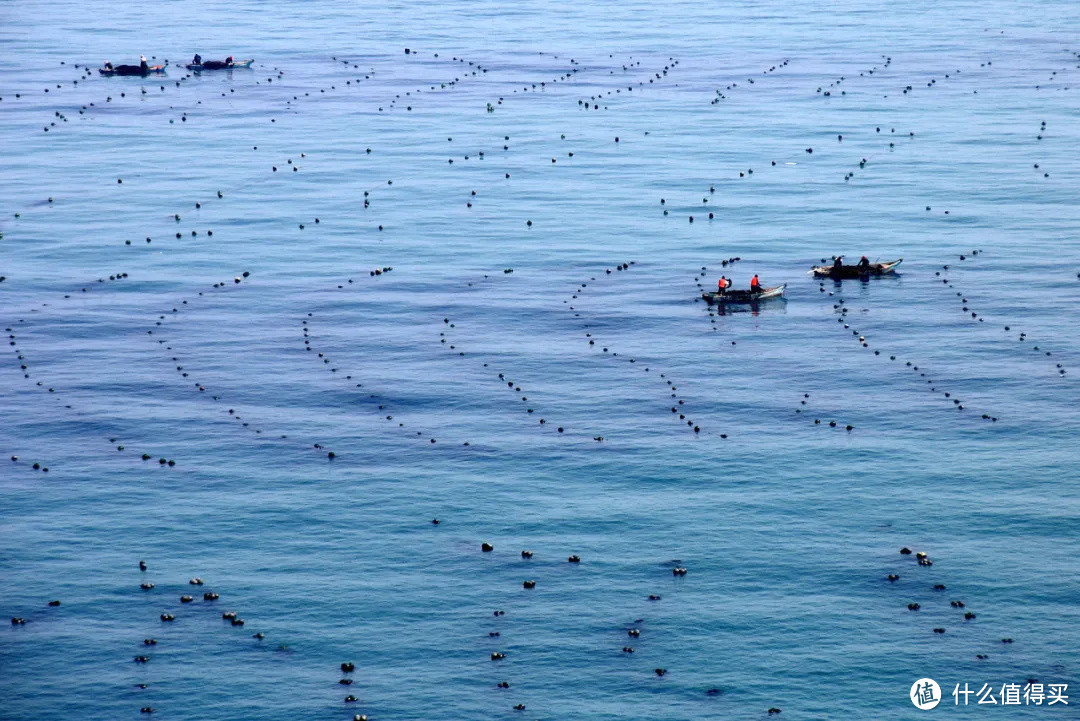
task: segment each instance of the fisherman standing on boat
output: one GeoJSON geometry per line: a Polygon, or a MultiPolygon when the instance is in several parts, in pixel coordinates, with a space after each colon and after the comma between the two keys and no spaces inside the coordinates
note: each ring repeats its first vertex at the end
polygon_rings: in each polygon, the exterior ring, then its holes
{"type": "Polygon", "coordinates": [[[718,282],[718,293],[722,296],[726,294],[726,289],[730,286],[730,282],[725,276],[721,276],[718,282]]]}
{"type": "Polygon", "coordinates": [[[192,64],[195,65],[201,65],[202,63],[202,59],[200,54],[196,53],[193,58],[192,64]]]}
{"type": "Polygon", "coordinates": [[[837,276],[841,275],[843,268],[843,256],[835,256],[832,268],[832,273],[837,276]]]}
{"type": "Polygon", "coordinates": [[[870,267],[870,263],[867,256],[863,255],[857,265],[860,274],[864,274],[869,273],[870,267]]]}
{"type": "Polygon", "coordinates": [[[757,273],[752,278],[750,284],[750,293],[762,293],[762,288],[760,284],[759,279],[757,273]]]}
{"type": "Polygon", "coordinates": [[[234,59],[232,55],[231,55],[226,58],[225,63],[226,67],[232,67],[234,64],[234,59]]]}
{"type": "Polygon", "coordinates": [[[148,64],[145,55],[141,55],[140,58],[140,67],[139,65],[141,71],[144,75],[148,73],[148,64]]]}

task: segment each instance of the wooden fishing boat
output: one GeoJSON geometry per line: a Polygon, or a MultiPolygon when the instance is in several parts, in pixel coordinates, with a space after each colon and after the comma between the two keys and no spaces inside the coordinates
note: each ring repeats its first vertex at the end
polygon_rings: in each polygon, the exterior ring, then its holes
{"type": "Polygon", "coordinates": [[[189,64],[185,65],[186,69],[197,72],[212,70],[229,70],[237,68],[250,68],[255,59],[248,59],[248,60],[236,62],[229,64],[223,61],[215,61],[211,60],[198,64],[189,64]]]}
{"type": "Polygon", "coordinates": [[[901,264],[902,258],[890,262],[882,263],[872,263],[866,271],[861,270],[857,265],[842,265],[839,270],[832,266],[814,266],[811,271],[815,277],[831,277],[835,279],[852,279],[865,277],[886,275],[894,272],[897,266],[901,264]]]}
{"type": "Polygon", "coordinates": [[[151,74],[161,74],[165,72],[166,66],[160,65],[148,66],[144,71],[140,65],[115,65],[117,66],[99,68],[99,73],[104,76],[143,76],[151,74]]]}
{"type": "Polygon", "coordinates": [[[762,301],[782,297],[786,287],[786,284],[778,286],[765,288],[755,293],[748,290],[730,290],[722,294],[718,292],[707,292],[702,294],[702,298],[710,304],[753,304],[762,301]]]}

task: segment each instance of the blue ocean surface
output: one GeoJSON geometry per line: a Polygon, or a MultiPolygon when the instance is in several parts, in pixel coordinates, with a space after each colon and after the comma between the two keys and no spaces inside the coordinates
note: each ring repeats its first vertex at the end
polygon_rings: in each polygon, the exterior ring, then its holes
{"type": "Polygon", "coordinates": [[[0,609],[0,719],[666,719],[912,719],[927,714],[1074,719],[1080,702],[1080,392],[1080,244],[1080,5],[1069,2],[822,3],[282,2],[0,2],[0,328],[0,609]],[[904,261],[893,276],[837,282],[808,272],[834,256],[904,261]],[[724,274],[744,289],[755,274],[786,297],[749,306],[709,306],[702,298],[724,274]],[[1054,684],[1068,699],[1005,706],[1004,684],[1054,684]],[[255,59],[251,69],[194,73],[183,68],[196,51],[206,59],[255,59]],[[137,63],[141,53],[164,74],[105,78],[102,63],[137,63]],[[940,707],[921,712],[907,695],[921,677],[940,684],[940,707]],[[952,691],[991,689],[993,709],[952,691]]]}

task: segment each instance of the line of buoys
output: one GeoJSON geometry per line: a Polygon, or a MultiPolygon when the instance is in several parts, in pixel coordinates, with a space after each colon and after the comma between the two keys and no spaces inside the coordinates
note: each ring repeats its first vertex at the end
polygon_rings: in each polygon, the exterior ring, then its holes
{"type": "MultiPolygon", "coordinates": [[[[29,364],[24,348],[19,346],[13,325],[6,328],[9,345],[19,364],[24,379],[31,379],[29,364]]],[[[42,381],[36,381],[35,386],[43,389],[58,402],[64,403],[64,410],[73,411],[75,406],[64,402],[63,393],[58,393],[55,387],[46,387],[42,381]]],[[[127,449],[125,444],[119,443],[117,437],[109,437],[107,442],[119,452],[123,452],[127,449]]],[[[49,473],[49,467],[39,462],[34,462],[31,467],[44,473],[49,473]]],[[[161,459],[160,465],[176,466],[175,461],[168,459],[161,459]]],[[[31,327],[25,324],[25,319],[19,319],[16,325],[20,324],[20,329],[31,327]]],[[[14,463],[18,463],[20,458],[16,455],[12,455],[10,460],[14,463]]],[[[143,460],[147,460],[150,456],[143,453],[143,460]]]]}
{"type": "MultiPolygon", "coordinates": [[[[875,65],[868,69],[859,72],[859,76],[864,78],[875,74],[875,72],[883,72],[892,64],[892,58],[882,54],[883,61],[881,65],[875,65]]],[[[833,89],[837,89],[844,81],[848,79],[846,76],[841,76],[832,82],[827,86],[818,86],[816,92],[824,97],[831,97],[833,89]]],[[[841,95],[846,95],[846,91],[842,90],[841,95]]]]}
{"type": "MultiPolygon", "coordinates": [[[[308,312],[301,322],[302,335],[305,352],[315,353],[315,360],[320,360],[327,369],[334,377],[350,382],[352,388],[359,389],[364,387],[362,383],[356,382],[352,374],[341,374],[337,372],[341,369],[331,364],[330,358],[326,352],[316,350],[312,345],[312,337],[311,332],[314,312],[308,312]]],[[[364,400],[370,405],[376,405],[379,412],[383,419],[389,422],[394,422],[396,417],[391,413],[386,413],[388,406],[386,399],[368,390],[364,395],[364,400]]],[[[392,266],[386,266],[369,272],[369,277],[381,276],[393,270],[392,266]]],[[[349,279],[347,283],[339,284],[336,289],[343,290],[353,284],[353,279],[349,279]]],[[[435,445],[438,440],[434,437],[428,437],[428,445],[435,445]]],[[[405,424],[399,420],[396,427],[405,430],[405,424]]],[[[421,431],[416,431],[416,437],[422,437],[428,435],[421,431]]],[[[334,458],[336,454],[332,451],[327,454],[330,459],[334,458]]],[[[315,449],[323,449],[322,444],[315,444],[315,449]]],[[[464,442],[462,446],[469,446],[469,442],[464,442]]]]}
{"type": "MultiPolygon", "coordinates": [[[[516,88],[510,92],[512,96],[519,93],[540,92],[546,90],[549,84],[553,86],[561,82],[565,83],[576,78],[579,71],[584,71],[588,69],[579,66],[574,59],[570,59],[568,69],[560,69],[558,76],[545,80],[530,81],[521,87],[520,91],[516,88]]],[[[494,114],[497,106],[502,106],[508,97],[504,95],[486,103],[486,112],[494,114]]],[[[557,55],[552,58],[558,59],[557,55]]]]}
{"type": "MultiPolygon", "coordinates": [[[[907,84],[901,88],[901,95],[908,95],[914,93],[914,84],[907,84]]],[[[959,68],[952,72],[945,72],[942,79],[949,79],[962,74],[962,70],[959,68]]],[[[929,88],[933,88],[937,85],[938,77],[930,77],[925,83],[925,87],[929,88]]],[[[990,60],[980,64],[980,67],[984,68],[992,65],[992,61],[990,60]]],[[[977,94],[977,89],[973,93],[977,94]]],[[[888,94],[883,97],[888,97],[888,94]]],[[[917,82],[922,82],[922,80],[917,82]]]]}
{"type": "MultiPolygon", "coordinates": [[[[530,393],[522,387],[521,382],[510,379],[505,372],[499,372],[498,368],[492,367],[490,362],[483,362],[484,374],[492,373],[497,380],[500,386],[515,394],[530,393]]],[[[456,338],[452,344],[447,342],[452,339],[448,334],[455,331],[457,324],[451,321],[449,317],[443,317],[443,329],[440,333],[440,344],[446,347],[448,351],[455,354],[459,357],[466,357],[466,351],[459,349],[456,338]]],[[[528,395],[520,395],[520,401],[525,404],[522,408],[527,416],[538,415],[535,400],[530,404],[528,395]]],[[[546,418],[540,418],[538,426],[546,426],[548,422],[546,418]]],[[[556,432],[561,434],[565,432],[565,427],[559,426],[556,432]]],[[[512,269],[508,269],[503,273],[512,272],[512,269]]],[[[489,277],[485,275],[485,279],[489,277]]]]}
{"type": "MultiPolygon", "coordinates": [[[[730,93],[740,86],[737,82],[731,82],[722,90],[718,88],[715,91],[715,96],[710,101],[710,105],[717,105],[722,101],[729,98],[725,93],[730,93]]],[[[789,65],[790,60],[785,59],[777,63],[762,71],[760,75],[767,76],[776,72],[789,65]]],[[[754,85],[755,81],[751,78],[747,78],[748,85],[754,85]]]]}
{"type": "MultiPolygon", "coordinates": [[[[679,423],[685,422],[688,429],[695,435],[702,434],[702,427],[687,416],[686,400],[677,393],[678,387],[663,373],[657,373],[658,379],[664,382],[668,402],[675,402],[670,408],[671,417],[677,417],[679,423]]],[[[590,287],[588,283],[597,281],[597,276],[591,276],[588,282],[580,282],[573,290],[568,298],[562,301],[574,314],[574,318],[582,318],[582,308],[577,305],[590,287]]],[[[652,373],[653,367],[644,363],[639,364],[636,357],[625,358],[616,351],[612,351],[609,346],[600,345],[601,354],[609,355],[614,359],[624,360],[629,364],[641,368],[644,373],[652,373]]],[[[594,336],[592,323],[582,322],[582,328],[588,347],[596,349],[598,339],[594,336]]],[[[616,275],[636,265],[636,260],[617,264],[613,269],[605,268],[605,277],[616,275]]],[[[604,441],[604,436],[596,436],[593,440],[604,441]]],[[[720,438],[726,438],[727,434],[721,434],[720,438]]]]}
{"type": "MultiPolygon", "coordinates": [[[[209,288],[187,297],[181,299],[173,305],[169,311],[158,315],[154,328],[147,331],[147,335],[156,343],[160,350],[177,354],[168,356],[170,363],[174,364],[174,370],[181,378],[188,379],[191,373],[189,367],[185,366],[179,351],[172,345],[175,341],[160,337],[166,327],[167,319],[176,319],[180,317],[181,309],[190,310],[198,299],[208,297],[208,294],[220,294],[231,288],[247,283],[251,277],[251,272],[246,270],[232,278],[231,282],[223,281],[212,283],[209,288]]],[[[198,394],[209,397],[212,402],[221,403],[225,398],[225,393],[210,387],[200,381],[190,381],[198,394]]],[[[263,435],[263,428],[253,426],[246,416],[236,412],[235,408],[228,408],[224,413],[227,417],[257,435],[263,435]]],[[[286,439],[287,435],[279,434],[279,439],[286,439]]]]}
{"type": "MultiPolygon", "coordinates": [[[[986,315],[975,311],[967,293],[957,289],[956,282],[948,272],[952,269],[952,265],[944,264],[941,271],[935,271],[935,277],[940,277],[943,271],[947,274],[942,280],[942,285],[954,292],[964,316],[984,323],[986,315]]],[[[1017,341],[1027,347],[1030,343],[1030,350],[1044,357],[1052,357],[1052,352],[1046,349],[1045,345],[1038,345],[1023,331],[1018,331],[1017,341]]],[[[959,261],[964,262],[978,257],[982,251],[975,249],[958,255],[959,261]]],[[[1058,377],[1065,377],[1067,372],[1063,363],[1055,362],[1054,370],[1058,377]]],[[[1003,325],[1005,333],[1013,332],[1013,323],[1003,325]]]]}
{"type": "MultiPolygon", "coordinates": [[[[467,61],[463,58],[455,57],[451,60],[442,62],[453,62],[461,65],[467,62],[470,70],[466,69],[463,75],[454,77],[453,80],[440,81],[438,85],[432,84],[427,87],[429,92],[452,89],[470,77],[480,77],[490,71],[489,69],[474,61],[467,61]]],[[[385,107],[393,110],[397,105],[398,100],[404,100],[400,92],[384,106],[379,106],[378,111],[383,112],[385,107]]],[[[414,90],[404,92],[405,98],[412,98],[413,94],[418,95],[425,91],[419,87],[414,90]]],[[[410,51],[405,54],[412,57],[420,56],[418,51],[410,51]]],[[[408,111],[413,111],[413,105],[409,104],[404,108],[408,111]]],[[[432,58],[439,59],[439,53],[433,53],[432,58]]]]}
{"type": "MultiPolygon", "coordinates": [[[[867,335],[858,329],[852,328],[848,320],[849,308],[842,297],[836,297],[836,301],[831,305],[838,324],[842,326],[844,330],[850,330],[852,338],[857,340],[862,348],[870,350],[870,342],[867,335]]],[[[951,403],[951,407],[961,411],[965,411],[965,404],[958,398],[953,398],[953,393],[946,391],[940,391],[933,378],[929,377],[927,370],[910,361],[904,361],[904,367],[919,374],[919,378],[925,381],[929,391],[936,394],[940,393],[945,401],[951,403]]],[[[993,422],[997,422],[997,417],[984,412],[981,419],[993,422]]],[[[873,356],[883,357],[881,350],[873,349],[873,356]]],[[[894,354],[889,354],[888,359],[895,362],[899,358],[894,354]]],[[[823,280],[819,285],[821,290],[824,291],[825,285],[823,280]]],[[[827,297],[834,297],[834,292],[829,292],[827,297]]]]}
{"type": "MultiPolygon", "coordinates": [[[[663,68],[648,73],[643,80],[638,79],[635,86],[634,80],[621,80],[620,85],[611,90],[600,90],[587,98],[578,98],[577,105],[584,110],[601,110],[599,102],[606,102],[604,98],[611,98],[613,94],[617,96],[621,96],[623,89],[623,84],[629,82],[625,87],[628,94],[634,92],[635,87],[640,91],[647,88],[646,79],[649,85],[668,77],[669,72],[674,70],[680,62],[676,59],[669,57],[663,68]]],[[[631,67],[623,65],[621,69],[625,72],[631,71],[631,67]]],[[[614,75],[614,70],[610,70],[608,75],[614,75]]],[[[602,109],[606,110],[610,107],[605,104],[602,109]]],[[[636,66],[640,66],[640,61],[636,61],[636,66]]]]}

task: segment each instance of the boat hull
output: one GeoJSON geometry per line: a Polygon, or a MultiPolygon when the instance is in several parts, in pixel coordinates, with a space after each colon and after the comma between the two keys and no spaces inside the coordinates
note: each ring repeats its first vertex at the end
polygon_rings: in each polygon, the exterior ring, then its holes
{"type": "Polygon", "coordinates": [[[759,302],[782,297],[787,284],[763,289],[760,293],[752,293],[747,290],[734,290],[721,294],[717,292],[707,292],[702,294],[702,298],[710,304],[726,305],[743,304],[755,304],[759,302]]]}
{"type": "Polygon", "coordinates": [[[230,70],[238,68],[250,68],[255,59],[250,59],[245,61],[235,62],[230,66],[221,61],[208,61],[202,64],[190,64],[184,65],[186,69],[196,72],[215,70],[230,70]]]}
{"type": "Polygon", "coordinates": [[[161,74],[165,72],[165,65],[157,65],[149,67],[143,72],[141,66],[135,65],[120,65],[115,66],[111,69],[105,68],[100,68],[99,73],[104,76],[144,76],[152,74],[161,74]]]}
{"type": "Polygon", "coordinates": [[[811,269],[815,277],[831,277],[835,279],[853,279],[892,274],[902,261],[902,258],[891,262],[871,264],[868,270],[864,272],[857,265],[844,265],[838,270],[833,266],[815,266],[811,269]]]}

